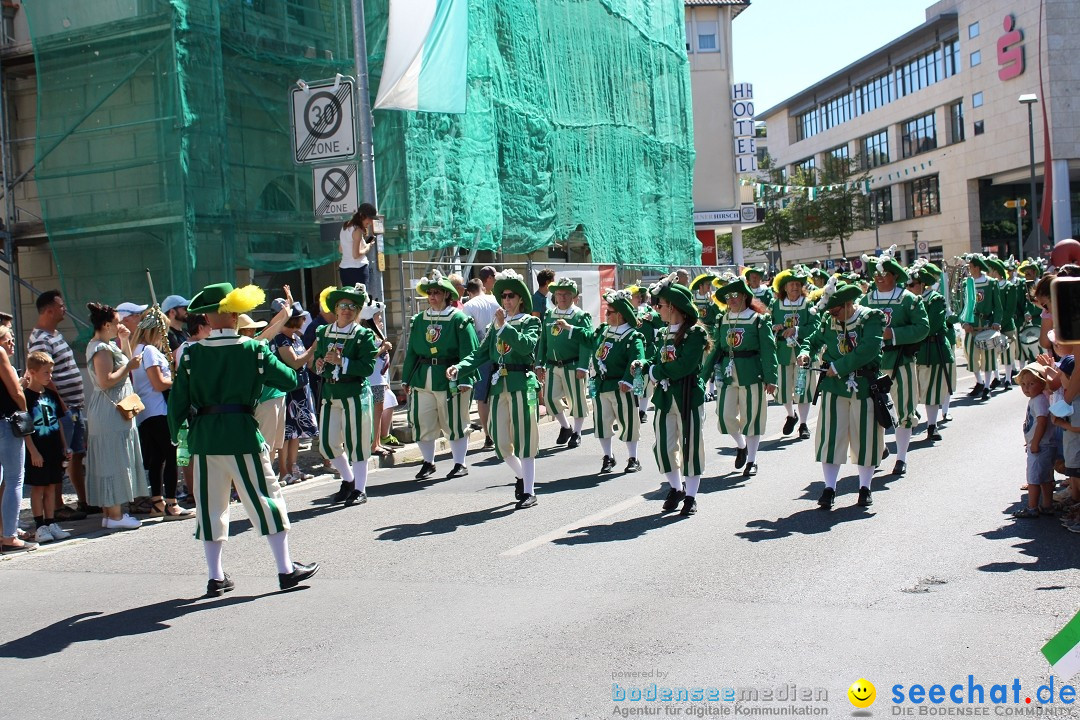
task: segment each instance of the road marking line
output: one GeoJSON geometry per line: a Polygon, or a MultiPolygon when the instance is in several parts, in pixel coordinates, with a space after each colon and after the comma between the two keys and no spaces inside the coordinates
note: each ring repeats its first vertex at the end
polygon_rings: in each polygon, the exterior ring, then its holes
{"type": "Polygon", "coordinates": [[[641,495],[636,495],[598,512],[585,517],[505,551],[500,555],[506,557],[517,556],[535,548],[553,541],[581,527],[607,518],[645,501],[647,496],[641,495]]]}

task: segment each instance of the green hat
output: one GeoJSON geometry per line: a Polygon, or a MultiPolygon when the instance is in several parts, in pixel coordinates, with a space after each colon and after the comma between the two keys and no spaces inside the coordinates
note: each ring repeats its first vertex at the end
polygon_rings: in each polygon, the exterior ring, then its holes
{"type": "Polygon", "coordinates": [[[416,288],[417,293],[426,297],[429,291],[434,288],[438,288],[447,292],[454,302],[460,298],[460,294],[451,282],[437,269],[433,269],[430,273],[419,281],[416,288]]]}
{"type": "Polygon", "coordinates": [[[861,289],[857,285],[845,284],[840,284],[829,298],[826,304],[826,310],[841,306],[850,301],[855,301],[863,294],[861,289]]]}
{"type": "Polygon", "coordinates": [[[233,291],[235,287],[230,283],[219,283],[206,286],[191,299],[188,308],[188,312],[196,314],[211,313],[215,313],[219,312],[219,305],[229,293],[233,291]]]}
{"type": "Polygon", "coordinates": [[[188,311],[192,313],[246,313],[261,305],[265,300],[265,292],[254,284],[235,289],[231,283],[219,283],[206,286],[192,298],[188,306],[188,311]]]}
{"type": "Polygon", "coordinates": [[[827,282],[830,276],[828,272],[821,268],[813,268],[810,272],[811,277],[815,277],[823,279],[827,282]]]}
{"type": "Polygon", "coordinates": [[[797,281],[804,285],[809,281],[811,274],[808,268],[804,266],[796,266],[790,269],[783,270],[774,277],[772,285],[773,291],[778,294],[782,293],[787,282],[792,281],[797,281]]]}
{"type": "Polygon", "coordinates": [[[714,287],[718,287],[718,276],[712,273],[703,273],[692,280],[689,288],[693,293],[697,293],[699,289],[702,285],[707,283],[714,287]]]}
{"type": "Polygon", "coordinates": [[[676,282],[677,274],[672,273],[651,286],[649,290],[651,296],[664,299],[684,315],[695,320],[699,318],[699,312],[694,303],[690,289],[676,282]]]}
{"type": "Polygon", "coordinates": [[[1035,271],[1037,277],[1042,275],[1043,270],[1038,261],[1029,258],[1020,263],[1020,264],[1017,268],[1018,272],[1023,273],[1028,270],[1032,270],[1035,271]]]}
{"type": "MultiPolygon", "coordinates": [[[[501,300],[502,291],[510,291],[517,295],[521,298],[521,307],[523,312],[532,313],[532,296],[524,282],[523,277],[511,269],[506,269],[495,274],[495,282],[493,288],[493,292],[497,300],[501,300]]],[[[554,282],[549,285],[549,289],[559,289],[554,282]]]]}
{"type": "Polygon", "coordinates": [[[631,293],[627,290],[615,291],[609,290],[604,293],[603,298],[610,308],[616,310],[623,318],[626,322],[632,325],[637,324],[637,317],[636,310],[631,301],[631,293]]]}
{"type": "Polygon", "coordinates": [[[579,290],[575,281],[567,278],[553,280],[548,286],[550,291],[553,292],[560,290],[569,291],[576,298],[579,294],[579,290]]]}
{"type": "Polygon", "coordinates": [[[983,255],[975,253],[971,253],[960,256],[966,263],[974,265],[985,272],[989,271],[990,267],[986,259],[983,255]]]}
{"type": "Polygon", "coordinates": [[[889,273],[894,275],[898,284],[906,284],[908,277],[907,270],[896,260],[897,247],[894,243],[889,249],[882,251],[880,255],[873,257],[866,255],[862,255],[862,260],[868,271],[877,274],[889,273]]]}
{"type": "Polygon", "coordinates": [[[624,289],[633,296],[639,296],[643,300],[647,299],[648,295],[648,287],[644,286],[632,285],[624,289]]]}
{"type": "Polygon", "coordinates": [[[832,277],[838,278],[838,281],[854,284],[864,279],[859,273],[853,272],[837,272],[832,277]]]}
{"type": "Polygon", "coordinates": [[[909,281],[914,281],[927,286],[933,285],[941,277],[941,270],[935,265],[927,261],[923,258],[919,258],[907,270],[909,277],[909,281]]]}
{"type": "Polygon", "coordinates": [[[725,300],[727,295],[734,292],[740,293],[746,296],[748,300],[754,300],[754,294],[743,277],[737,277],[724,284],[714,292],[714,297],[720,302],[726,304],[725,300]]]}
{"type": "Polygon", "coordinates": [[[990,257],[985,260],[988,267],[988,271],[992,271],[998,273],[1003,279],[1008,277],[1008,271],[1004,263],[999,259],[995,257],[990,257]]]}
{"type": "Polygon", "coordinates": [[[359,307],[363,307],[367,302],[367,293],[365,285],[358,283],[353,286],[335,287],[328,287],[321,293],[322,305],[330,312],[335,312],[337,304],[343,300],[350,300],[359,307]]]}
{"type": "Polygon", "coordinates": [[[766,269],[762,266],[748,266],[742,271],[742,276],[745,277],[751,274],[756,274],[764,278],[767,273],[766,269]]]}

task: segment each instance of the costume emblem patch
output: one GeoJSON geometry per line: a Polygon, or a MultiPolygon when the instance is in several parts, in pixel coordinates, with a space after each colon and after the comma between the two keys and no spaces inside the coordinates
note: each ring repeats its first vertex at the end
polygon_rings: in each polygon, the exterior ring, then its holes
{"type": "Polygon", "coordinates": [[[798,326],[798,314],[796,313],[793,314],[789,313],[784,316],[783,328],[790,329],[798,326]]]}
{"type": "Polygon", "coordinates": [[[841,355],[845,355],[853,351],[858,346],[858,333],[851,331],[844,335],[838,335],[838,349],[841,355]]]}
{"type": "Polygon", "coordinates": [[[885,327],[890,327],[893,312],[893,308],[883,308],[881,309],[885,316],[885,327]]]}
{"type": "Polygon", "coordinates": [[[559,325],[552,324],[551,329],[551,335],[556,336],[561,335],[562,329],[559,325]]]}
{"type": "Polygon", "coordinates": [[[730,328],[727,333],[726,338],[729,348],[739,348],[743,343],[745,328],[730,328]]]}
{"type": "Polygon", "coordinates": [[[978,304],[983,302],[985,297],[985,292],[982,290],[976,290],[976,303],[978,304]]]}
{"type": "Polygon", "coordinates": [[[613,346],[613,343],[609,341],[610,342],[605,342],[598,347],[595,354],[596,358],[602,361],[606,360],[613,346]]]}
{"type": "Polygon", "coordinates": [[[442,324],[429,324],[426,331],[426,339],[429,344],[436,344],[441,337],[442,329],[442,324]]]}
{"type": "Polygon", "coordinates": [[[497,343],[497,352],[501,355],[505,355],[510,352],[511,348],[505,341],[499,340],[497,343]]]}
{"type": "Polygon", "coordinates": [[[666,345],[661,352],[661,361],[665,363],[676,361],[677,356],[675,345],[666,345]]]}

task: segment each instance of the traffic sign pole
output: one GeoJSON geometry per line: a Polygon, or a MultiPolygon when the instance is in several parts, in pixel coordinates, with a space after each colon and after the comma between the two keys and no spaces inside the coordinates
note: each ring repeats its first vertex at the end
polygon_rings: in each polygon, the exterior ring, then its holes
{"type": "MultiPolygon", "coordinates": [[[[366,46],[364,0],[352,0],[354,44],[354,55],[357,79],[356,106],[359,123],[360,163],[362,202],[368,202],[378,208],[373,142],[373,127],[366,46]]],[[[383,252],[383,242],[381,237],[376,237],[376,262],[369,263],[369,297],[384,298],[380,257],[383,252]]]]}

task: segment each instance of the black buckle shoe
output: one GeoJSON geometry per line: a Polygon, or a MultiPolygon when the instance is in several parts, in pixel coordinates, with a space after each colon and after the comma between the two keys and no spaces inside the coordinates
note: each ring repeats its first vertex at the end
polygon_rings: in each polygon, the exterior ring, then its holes
{"type": "Polygon", "coordinates": [[[743,471],[743,476],[746,477],[756,476],[758,469],[757,462],[748,462],[745,467],[743,471]]]}
{"type": "Polygon", "coordinates": [[[580,433],[573,431],[567,443],[567,448],[575,448],[579,447],[581,439],[580,433]]]}
{"type": "Polygon", "coordinates": [[[997,388],[1001,385],[1001,381],[999,377],[995,376],[989,385],[987,390],[993,390],[997,388]]]}
{"type": "Polygon", "coordinates": [[[736,457],[734,467],[737,469],[741,468],[745,465],[747,458],[748,452],[746,448],[737,448],[736,457]]]}
{"type": "Polygon", "coordinates": [[[819,506],[824,509],[831,509],[835,499],[835,490],[826,486],[817,502],[819,506]]]}
{"type": "Polygon", "coordinates": [[[523,509],[532,507],[537,504],[537,499],[535,495],[531,494],[526,494],[520,499],[516,505],[516,509],[523,509]]]}
{"type": "Polygon", "coordinates": [[[561,428],[556,440],[556,444],[559,445],[565,444],[570,438],[574,431],[569,427],[561,428]]]}
{"type": "Polygon", "coordinates": [[[636,458],[629,458],[628,462],[624,470],[625,473],[634,473],[639,472],[643,469],[640,463],[636,458]]]}
{"type": "Polygon", "coordinates": [[[804,423],[799,425],[798,435],[800,439],[810,439],[811,435],[808,426],[804,423]]]}
{"type": "Polygon", "coordinates": [[[469,469],[463,464],[455,463],[454,467],[446,477],[446,479],[452,479],[469,475],[469,469]]]}
{"type": "Polygon", "coordinates": [[[930,424],[927,428],[927,441],[940,441],[942,438],[940,434],[937,430],[937,426],[934,424],[930,424]]]}
{"type": "Polygon", "coordinates": [[[602,465],[600,473],[607,473],[611,471],[616,465],[615,458],[611,456],[605,455],[603,458],[602,465]]]}
{"type": "Polygon", "coordinates": [[[342,481],[338,490],[332,497],[332,503],[341,503],[345,501],[355,489],[355,483],[353,482],[342,481]]]}
{"type": "Polygon", "coordinates": [[[939,421],[939,424],[944,424],[948,422],[952,421],[953,417],[948,413],[943,413],[939,421]]]}
{"type": "Polygon", "coordinates": [[[695,497],[691,496],[686,496],[683,501],[683,506],[680,512],[680,516],[689,516],[697,513],[697,505],[695,497]]]}
{"type": "Polygon", "coordinates": [[[673,512],[686,497],[684,490],[675,490],[674,488],[670,488],[662,508],[663,512],[673,512]]]}
{"type": "Polygon", "coordinates": [[[639,419],[641,424],[646,424],[647,422],[647,415],[646,411],[639,411],[639,419]]]}
{"type": "Polygon", "coordinates": [[[319,563],[305,564],[293,562],[293,570],[289,573],[279,573],[279,588],[282,590],[292,589],[304,581],[316,574],[319,569],[319,563]]]}
{"type": "Polygon", "coordinates": [[[515,499],[519,501],[525,496],[524,489],[524,482],[522,478],[516,478],[515,489],[515,499]]]}
{"type": "Polygon", "coordinates": [[[354,504],[363,504],[367,502],[367,496],[363,491],[353,490],[346,499],[344,503],[345,507],[351,506],[354,504]]]}
{"type": "Polygon", "coordinates": [[[973,397],[977,396],[982,393],[985,387],[982,383],[978,383],[969,391],[968,396],[973,397]]]}
{"type": "Polygon", "coordinates": [[[863,507],[868,507],[873,505],[872,495],[870,489],[862,486],[859,490],[857,505],[863,507]]]}
{"type": "Polygon", "coordinates": [[[892,475],[897,476],[902,476],[906,474],[907,467],[907,463],[905,461],[897,460],[894,466],[892,471],[892,475]]]}
{"type": "Polygon", "coordinates": [[[987,387],[983,389],[981,396],[981,400],[986,400],[990,398],[991,392],[989,387],[987,387]]]}
{"type": "Polygon", "coordinates": [[[888,458],[891,454],[889,448],[885,446],[882,453],[881,459],[883,460],[888,458]]]}
{"type": "Polygon", "coordinates": [[[788,416],[785,421],[781,434],[785,436],[791,434],[799,420],[797,412],[794,416],[788,416]]]}
{"type": "Polygon", "coordinates": [[[434,463],[424,461],[415,477],[416,480],[423,480],[432,476],[436,471],[436,467],[434,463]]]}
{"type": "Polygon", "coordinates": [[[495,445],[493,440],[490,436],[486,436],[483,448],[485,450],[489,450],[494,449],[495,445]]]}
{"type": "Polygon", "coordinates": [[[235,585],[229,575],[225,574],[223,580],[218,580],[210,579],[207,584],[205,597],[221,597],[224,593],[234,591],[235,585]]]}

